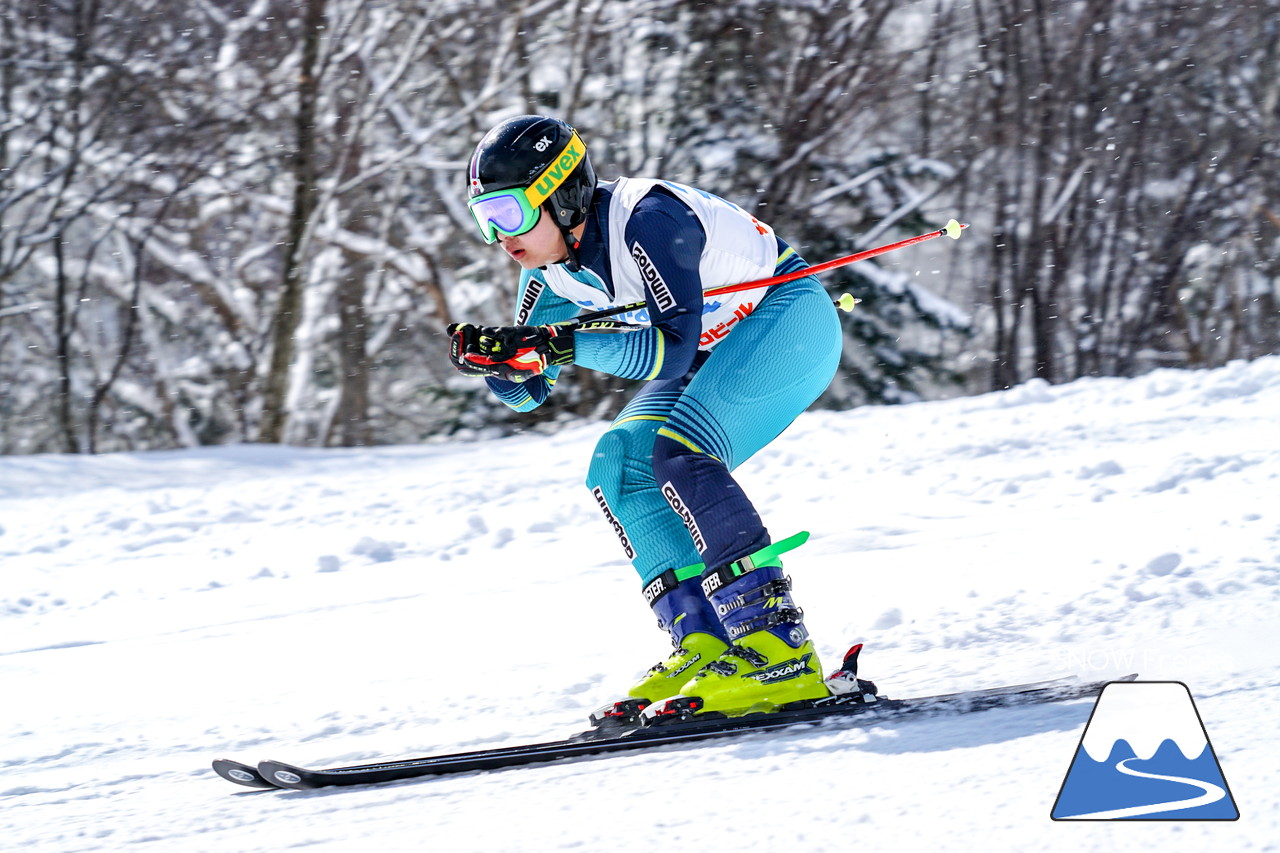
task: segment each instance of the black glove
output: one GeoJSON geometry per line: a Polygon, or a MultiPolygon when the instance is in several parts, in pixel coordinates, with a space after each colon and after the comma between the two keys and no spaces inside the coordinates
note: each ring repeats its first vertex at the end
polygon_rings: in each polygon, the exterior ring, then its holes
{"type": "Polygon", "coordinates": [[[446,330],[450,337],[450,361],[461,374],[468,376],[492,376],[498,374],[491,365],[483,365],[471,362],[470,358],[482,354],[479,345],[479,337],[480,327],[469,324],[450,324],[446,330]]]}
{"type": "Polygon", "coordinates": [[[571,328],[550,325],[538,326],[479,327],[468,324],[452,324],[447,330],[451,337],[450,358],[457,369],[465,375],[480,376],[493,376],[511,381],[522,382],[545,371],[546,367],[572,363],[574,355],[574,334],[571,328]]]}

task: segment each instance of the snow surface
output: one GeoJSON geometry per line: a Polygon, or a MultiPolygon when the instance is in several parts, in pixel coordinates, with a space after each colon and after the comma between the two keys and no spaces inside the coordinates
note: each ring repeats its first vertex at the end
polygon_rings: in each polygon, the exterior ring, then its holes
{"type": "Polygon", "coordinates": [[[1060,824],[1048,817],[1093,705],[1088,701],[837,731],[801,731],[621,757],[344,790],[255,793],[220,780],[208,767],[216,756],[328,766],[553,738],[582,729],[586,715],[667,652],[614,535],[581,482],[600,424],[481,443],[341,451],[252,446],[92,457],[0,457],[0,769],[0,836],[9,850],[264,851],[296,846],[320,850],[785,850],[1196,850],[1275,850],[1278,842],[1280,515],[1280,357],[1203,372],[1159,371],[1134,380],[1094,379],[1056,387],[1037,382],[977,398],[807,415],[739,472],[776,536],[808,528],[815,537],[787,562],[828,670],[851,641],[866,641],[862,670],[888,695],[909,696],[1075,674],[1099,679],[1129,672],[1188,683],[1243,818],[1236,823],[1060,824]]]}

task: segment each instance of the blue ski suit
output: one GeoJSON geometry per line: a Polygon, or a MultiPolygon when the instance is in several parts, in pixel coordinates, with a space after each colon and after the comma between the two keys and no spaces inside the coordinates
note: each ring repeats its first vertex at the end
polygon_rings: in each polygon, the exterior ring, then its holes
{"type": "MultiPolygon", "coordinates": [[[[700,190],[665,181],[624,178],[598,186],[580,243],[577,265],[560,264],[522,274],[515,324],[536,325],[567,321],[582,312],[645,301],[646,309],[616,318],[643,327],[626,333],[576,333],[574,364],[646,383],[620,413],[595,447],[586,482],[645,585],[669,569],[718,568],[770,545],[769,532],[730,472],[779,435],[828,386],[840,358],[842,338],[835,307],[813,275],[769,288],[707,299],[704,290],[805,268],[805,262],[768,227],[737,206],[700,190]]],[[[523,384],[488,377],[489,387],[505,404],[522,412],[544,403],[561,369],[553,367],[523,384]]]]}

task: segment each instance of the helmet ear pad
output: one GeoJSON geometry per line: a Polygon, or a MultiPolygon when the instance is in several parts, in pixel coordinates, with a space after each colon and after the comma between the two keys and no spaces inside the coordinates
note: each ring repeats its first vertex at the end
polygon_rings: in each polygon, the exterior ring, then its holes
{"type": "Polygon", "coordinates": [[[575,227],[586,220],[597,183],[597,176],[588,157],[584,156],[580,163],[561,186],[551,195],[546,204],[556,223],[563,229],[567,230],[575,227]]]}

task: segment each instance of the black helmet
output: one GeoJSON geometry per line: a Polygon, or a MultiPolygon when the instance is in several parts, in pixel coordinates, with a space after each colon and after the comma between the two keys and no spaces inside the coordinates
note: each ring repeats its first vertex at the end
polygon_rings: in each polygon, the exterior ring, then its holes
{"type": "Polygon", "coordinates": [[[547,210],[563,232],[585,221],[597,183],[597,177],[586,153],[585,145],[572,127],[563,121],[546,116],[526,115],[507,119],[489,131],[476,147],[468,169],[469,197],[509,188],[526,188],[531,201],[547,210]]]}

